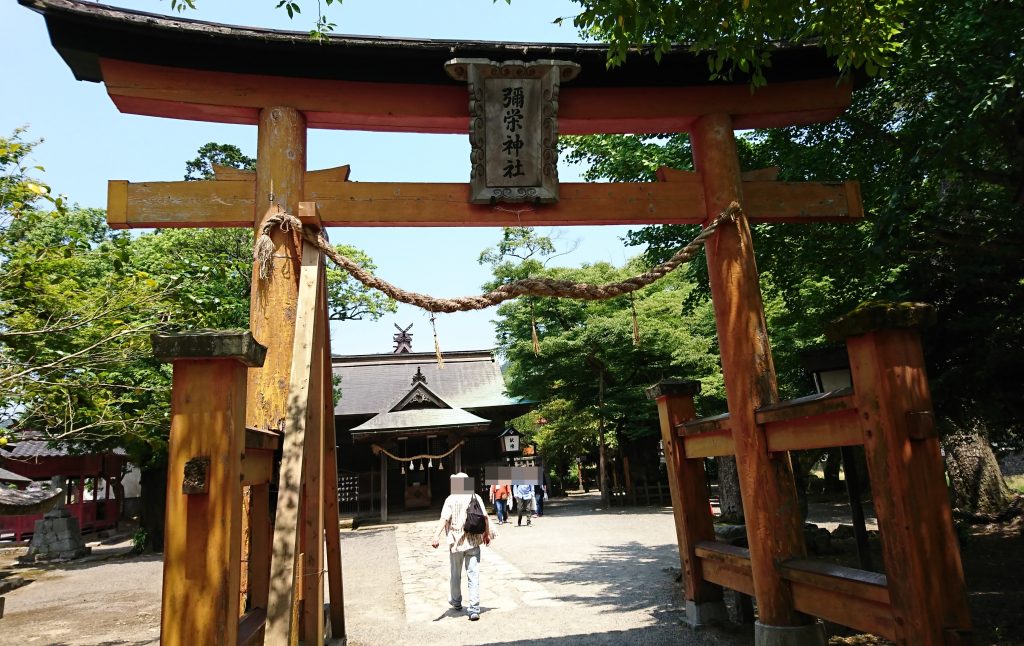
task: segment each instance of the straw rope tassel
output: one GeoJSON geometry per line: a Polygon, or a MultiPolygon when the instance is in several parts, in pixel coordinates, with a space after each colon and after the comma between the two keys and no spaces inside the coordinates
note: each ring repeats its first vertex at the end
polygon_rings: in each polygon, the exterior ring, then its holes
{"type": "Polygon", "coordinates": [[[433,331],[434,344],[435,348],[435,352],[439,369],[444,369],[444,359],[440,348],[436,325],[436,317],[434,313],[431,313],[430,319],[433,331]]]}

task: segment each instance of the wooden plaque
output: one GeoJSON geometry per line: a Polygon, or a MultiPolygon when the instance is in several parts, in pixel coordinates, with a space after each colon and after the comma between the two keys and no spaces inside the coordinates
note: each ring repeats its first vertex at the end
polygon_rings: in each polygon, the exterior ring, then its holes
{"type": "Polygon", "coordinates": [[[574,78],[580,69],[578,64],[566,61],[544,60],[531,62],[515,61],[496,62],[485,59],[452,59],[446,63],[446,70],[453,79],[467,81],[469,90],[471,160],[470,203],[523,202],[558,202],[557,148],[558,128],[558,98],[560,83],[574,78]]]}

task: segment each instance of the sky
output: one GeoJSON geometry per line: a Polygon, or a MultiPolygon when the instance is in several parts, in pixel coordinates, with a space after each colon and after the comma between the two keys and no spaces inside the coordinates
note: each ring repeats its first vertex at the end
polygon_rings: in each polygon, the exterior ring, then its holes
{"type": "MultiPolygon", "coordinates": [[[[6,61],[0,103],[0,132],[7,136],[17,127],[28,126],[27,138],[44,140],[35,150],[33,162],[46,168],[40,178],[79,206],[105,208],[107,180],[172,181],[183,179],[185,162],[195,157],[198,148],[209,141],[233,144],[255,157],[256,127],[172,120],[118,113],[101,84],[77,82],[50,44],[42,17],[10,0],[0,3],[0,60],[6,61]]],[[[580,42],[570,18],[558,27],[552,20],[577,14],[578,6],[564,0],[513,0],[510,5],[500,0],[345,0],[326,9],[341,34],[526,42],[580,42]]],[[[477,263],[480,252],[500,240],[500,228],[335,228],[328,231],[332,241],[353,244],[373,257],[379,276],[403,288],[442,297],[477,294],[490,276],[488,268],[477,263]]],[[[469,145],[467,135],[438,135],[309,130],[307,167],[311,170],[349,164],[353,181],[440,182],[469,182],[469,145]]],[[[428,313],[402,304],[398,312],[376,321],[337,322],[332,325],[332,350],[343,355],[391,352],[394,325],[413,325],[413,351],[434,350],[428,313]]],[[[270,0],[197,0],[198,8],[183,15],[193,19],[306,32],[315,22],[316,0],[301,2],[305,12],[292,20],[270,0]]],[[[555,262],[566,267],[602,261],[621,264],[641,251],[623,244],[626,226],[539,228],[539,233],[555,237],[560,250],[577,248],[555,262]]],[[[439,342],[444,351],[494,348],[494,309],[475,312],[437,315],[439,342]]],[[[171,13],[169,0],[108,0],[107,4],[156,13],[171,13]]],[[[580,181],[581,168],[560,164],[560,181],[580,181]]]]}

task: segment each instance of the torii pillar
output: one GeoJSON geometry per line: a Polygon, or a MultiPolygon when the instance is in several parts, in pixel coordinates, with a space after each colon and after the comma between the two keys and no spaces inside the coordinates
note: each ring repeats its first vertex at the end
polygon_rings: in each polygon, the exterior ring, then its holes
{"type": "MultiPolygon", "coordinates": [[[[296,250],[301,248],[296,235],[275,229],[272,233],[275,260],[272,274],[266,281],[259,278],[257,265],[253,269],[250,305],[250,328],[254,338],[268,349],[264,367],[249,369],[246,408],[246,426],[259,429],[275,429],[283,432],[288,394],[298,288],[300,259],[296,250]]],[[[259,114],[255,198],[253,224],[257,238],[266,219],[281,209],[296,214],[301,199],[306,162],[306,125],[304,116],[294,108],[271,107],[262,109],[259,114]]],[[[252,606],[267,608],[269,592],[271,536],[255,532],[250,537],[250,555],[248,577],[252,606]]],[[[269,485],[251,489],[251,508],[256,514],[270,509],[269,485]]]]}
{"type": "MultiPolygon", "coordinates": [[[[796,611],[790,589],[776,568],[776,563],[806,555],[794,478],[788,452],[769,453],[766,438],[754,420],[755,409],[778,401],[776,377],[769,342],[749,225],[744,214],[731,223],[723,223],[705,245],[723,371],[749,545],[753,583],[758,603],[759,619],[755,627],[756,645],[824,645],[824,629],[812,618],[796,611]]],[[[702,176],[708,222],[735,201],[743,205],[743,190],[732,118],[727,114],[710,114],[697,119],[691,132],[695,170],[702,176]]]]}

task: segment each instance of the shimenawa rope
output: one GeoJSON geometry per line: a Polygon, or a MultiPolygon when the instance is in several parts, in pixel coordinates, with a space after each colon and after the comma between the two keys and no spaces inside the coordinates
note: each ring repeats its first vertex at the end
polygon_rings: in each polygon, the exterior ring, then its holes
{"type": "MultiPolygon", "coordinates": [[[[548,278],[526,278],[503,285],[485,294],[445,299],[404,290],[370,273],[332,247],[322,231],[312,235],[308,230],[303,232],[306,239],[317,246],[324,254],[365,286],[377,290],[398,301],[416,306],[433,313],[479,310],[522,296],[561,297],[582,300],[603,300],[631,293],[653,283],[692,258],[723,221],[734,219],[743,212],[738,203],[734,201],[713,220],[691,241],[669,259],[646,272],[620,282],[598,285],[548,278]]],[[[270,277],[273,268],[274,246],[269,233],[278,225],[282,231],[302,230],[302,222],[296,217],[282,210],[265,220],[261,230],[261,235],[254,248],[254,259],[258,265],[261,281],[270,277]]]]}
{"type": "Polygon", "coordinates": [[[390,458],[400,462],[403,462],[426,459],[441,459],[448,456],[465,443],[463,439],[444,453],[436,455],[426,454],[422,454],[406,457],[397,456],[381,446],[377,444],[371,444],[372,448],[385,454],[390,458]]]}

